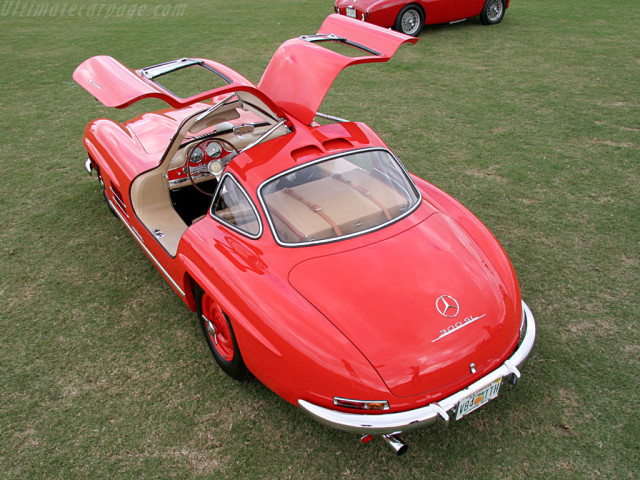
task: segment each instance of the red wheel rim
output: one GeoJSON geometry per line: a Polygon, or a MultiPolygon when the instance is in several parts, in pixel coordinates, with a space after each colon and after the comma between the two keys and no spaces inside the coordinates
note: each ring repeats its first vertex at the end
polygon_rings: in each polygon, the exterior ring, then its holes
{"type": "Polygon", "coordinates": [[[202,298],[202,313],[208,335],[211,341],[212,346],[223,359],[228,362],[232,362],[234,355],[234,348],[231,330],[227,321],[219,306],[210,296],[205,293],[202,298]]]}

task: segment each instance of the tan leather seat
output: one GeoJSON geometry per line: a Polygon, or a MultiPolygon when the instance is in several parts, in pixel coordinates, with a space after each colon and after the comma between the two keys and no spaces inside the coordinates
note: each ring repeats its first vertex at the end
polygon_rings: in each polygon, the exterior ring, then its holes
{"type": "Polygon", "coordinates": [[[399,215],[408,202],[406,198],[368,172],[353,168],[337,175],[327,177],[287,189],[279,190],[266,196],[265,200],[269,208],[280,239],[288,243],[319,240],[355,233],[377,226],[399,215]]]}

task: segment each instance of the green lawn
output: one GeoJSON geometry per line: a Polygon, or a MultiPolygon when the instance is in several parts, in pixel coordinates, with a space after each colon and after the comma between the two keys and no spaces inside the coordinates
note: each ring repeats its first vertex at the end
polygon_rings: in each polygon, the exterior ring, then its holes
{"type": "Polygon", "coordinates": [[[504,388],[499,399],[445,430],[422,430],[408,433],[409,453],[397,459],[379,439],[360,446],[358,437],[319,426],[254,380],[240,384],[226,377],[213,363],[197,322],[103,203],[96,180],[84,172],[83,128],[90,119],[103,116],[122,120],[163,105],[151,99],[124,111],[109,111],[73,82],[71,74],[80,61],[97,54],[110,54],[133,69],[185,56],[212,58],[227,64],[257,83],[275,48],[287,38],[315,32],[334,4],[331,0],[213,0],[138,4],[117,0],[114,13],[75,0],[53,3],[2,0],[0,7],[0,164],[3,170],[0,183],[0,477],[21,479],[158,478],[291,479],[635,479],[640,465],[640,334],[638,329],[640,240],[640,6],[636,0],[513,1],[501,25],[484,27],[477,18],[458,24],[424,28],[416,46],[403,46],[388,64],[351,67],[338,78],[320,111],[371,124],[411,170],[454,195],[484,221],[504,245],[518,273],[524,297],[538,319],[537,347],[518,388],[504,388]]]}

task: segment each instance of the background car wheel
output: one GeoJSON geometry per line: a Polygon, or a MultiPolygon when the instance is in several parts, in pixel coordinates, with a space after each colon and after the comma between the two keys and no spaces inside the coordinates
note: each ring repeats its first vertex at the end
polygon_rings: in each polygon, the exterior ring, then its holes
{"type": "Polygon", "coordinates": [[[199,287],[196,288],[196,299],[198,310],[198,314],[202,329],[210,349],[216,361],[223,371],[233,378],[237,379],[241,379],[245,377],[248,372],[241,355],[230,320],[217,303],[212,296],[205,292],[199,287]]]}
{"type": "Polygon", "coordinates": [[[394,27],[394,29],[411,36],[417,36],[420,32],[424,24],[424,14],[421,8],[415,5],[406,5],[400,12],[397,17],[394,27]]]}
{"type": "Polygon", "coordinates": [[[491,25],[496,24],[500,22],[504,16],[505,10],[505,4],[504,0],[487,0],[480,15],[480,18],[483,24],[487,25],[491,25]]]}

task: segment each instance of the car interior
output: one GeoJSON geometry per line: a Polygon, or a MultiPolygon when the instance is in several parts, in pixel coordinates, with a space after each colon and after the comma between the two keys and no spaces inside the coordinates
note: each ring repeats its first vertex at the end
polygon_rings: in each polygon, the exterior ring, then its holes
{"type": "Polygon", "coordinates": [[[168,148],[160,165],[156,168],[137,177],[131,185],[131,200],[133,208],[141,221],[171,256],[176,254],[180,238],[191,224],[203,217],[208,210],[225,166],[241,151],[267,140],[290,133],[290,129],[260,100],[249,93],[239,91],[216,101],[213,105],[203,103],[203,111],[194,114],[183,122],[168,148]]]}

